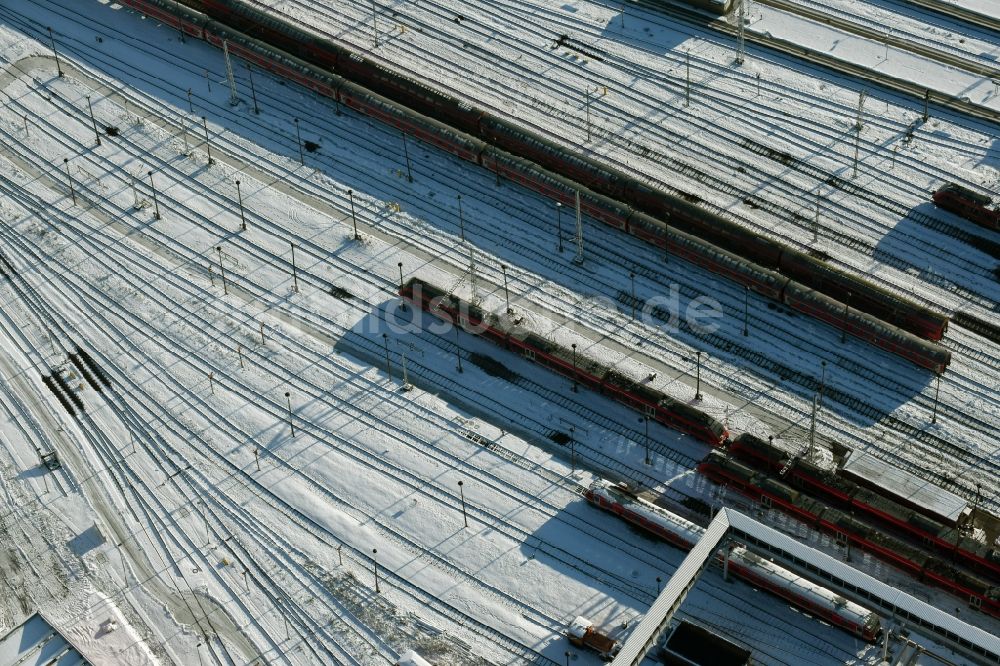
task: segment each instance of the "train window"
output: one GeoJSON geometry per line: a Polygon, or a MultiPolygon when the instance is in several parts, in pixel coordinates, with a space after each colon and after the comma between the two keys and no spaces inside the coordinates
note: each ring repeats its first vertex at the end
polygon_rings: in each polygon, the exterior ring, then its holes
{"type": "Polygon", "coordinates": [[[836,531],[836,540],[839,544],[843,545],[847,543],[847,536],[844,532],[836,531]]]}
{"type": "Polygon", "coordinates": [[[650,405],[646,404],[645,407],[645,412],[647,416],[651,417],[655,416],[656,412],[656,408],[654,405],[650,405]]]}
{"type": "Polygon", "coordinates": [[[761,499],[760,501],[761,505],[767,508],[772,508],[772,501],[770,497],[766,495],[761,495],[761,499]]]}
{"type": "Polygon", "coordinates": [[[525,349],[524,351],[524,355],[526,359],[533,361],[535,360],[535,354],[534,350],[530,349],[525,349]]]}
{"type": "Polygon", "coordinates": [[[970,596],[969,604],[973,607],[978,609],[981,608],[981,598],[974,596],[970,596]]]}

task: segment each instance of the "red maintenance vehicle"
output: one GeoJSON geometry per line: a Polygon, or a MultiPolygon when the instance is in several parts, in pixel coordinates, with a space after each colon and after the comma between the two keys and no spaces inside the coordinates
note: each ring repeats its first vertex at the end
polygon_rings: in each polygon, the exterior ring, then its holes
{"type": "Polygon", "coordinates": [[[940,207],[983,227],[994,230],[1000,230],[1000,209],[995,205],[990,197],[953,183],[948,183],[937,190],[932,197],[935,204],[940,207]]]}

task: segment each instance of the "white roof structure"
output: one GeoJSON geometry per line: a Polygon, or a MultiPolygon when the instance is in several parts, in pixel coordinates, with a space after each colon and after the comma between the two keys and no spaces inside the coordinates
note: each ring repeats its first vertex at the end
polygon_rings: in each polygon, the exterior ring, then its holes
{"type": "Polygon", "coordinates": [[[397,666],[432,666],[429,662],[422,658],[419,654],[412,650],[408,650],[400,655],[400,659],[396,662],[397,666]]]}
{"type": "Polygon", "coordinates": [[[54,664],[61,666],[84,666],[88,663],[72,644],[47,621],[40,614],[35,613],[0,639],[0,666],[14,665],[23,666],[40,666],[54,664]]]}
{"type": "Polygon", "coordinates": [[[930,637],[982,663],[1000,663],[1000,638],[960,620],[827,555],[802,544],[795,540],[732,509],[723,509],[716,516],[697,545],[691,550],[652,605],[649,611],[625,642],[612,664],[616,666],[638,666],[649,650],[657,643],[689,591],[693,588],[704,569],[709,565],[715,552],[729,539],[740,541],[779,560],[784,564],[822,581],[825,586],[889,616],[903,620],[930,637]]]}
{"type": "Polygon", "coordinates": [[[841,469],[845,474],[864,485],[883,489],[896,495],[905,502],[923,510],[953,526],[968,508],[968,503],[960,497],[904,470],[886,463],[870,454],[854,451],[841,469]]]}

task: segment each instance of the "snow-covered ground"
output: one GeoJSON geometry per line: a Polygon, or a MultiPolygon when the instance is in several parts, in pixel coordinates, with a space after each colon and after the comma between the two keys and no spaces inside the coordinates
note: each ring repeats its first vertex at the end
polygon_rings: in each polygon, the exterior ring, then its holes
{"type": "MultiPolygon", "coordinates": [[[[656,371],[655,386],[688,401],[694,392],[694,351],[716,345],[701,361],[702,405],[736,430],[802,434],[820,361],[828,358],[827,395],[861,396],[884,414],[881,419],[833,401],[820,415],[820,436],[893,455],[924,470],[962,471],[995,492],[993,468],[961,469],[971,459],[934,452],[937,437],[989,462],[996,453],[988,432],[996,423],[996,360],[960,355],[942,385],[939,423],[926,425],[934,388],[928,378],[896,359],[753,298],[745,305],[754,338],[743,338],[743,292],[587,220],[587,262],[580,268],[558,253],[546,201],[424,146],[410,146],[415,182],[408,183],[398,134],[256,71],[257,116],[247,96],[245,69],[237,68],[242,102],[230,108],[221,53],[114,6],[44,2],[3,8],[0,237],[6,278],[0,285],[0,457],[5,535],[0,627],[13,627],[38,607],[104,662],[389,663],[411,647],[438,664],[547,662],[599,663],[566,643],[561,630],[579,613],[618,634],[644,611],[684,554],[647,539],[587,505],[578,493],[596,473],[631,478],[680,499],[748,508],[733,492],[722,498],[690,468],[707,450],[692,438],[637,420],[635,413],[587,392],[567,393],[567,383],[463,333],[438,334],[394,296],[400,270],[471,293],[466,273],[473,247],[479,293],[489,307],[504,308],[502,265],[506,265],[516,313],[539,329],[637,377],[656,371]],[[649,299],[676,282],[682,308],[711,293],[725,312],[717,338],[660,330],[657,320],[631,321],[625,296],[649,299]],[[86,410],[72,417],[40,379],[61,375],[86,410]],[[111,381],[98,392],[69,356],[86,350],[111,381]],[[58,77],[43,34],[49,24],[56,30],[65,76],[58,77]],[[901,451],[886,433],[906,425],[922,433],[901,451]],[[745,344],[773,366],[760,368],[721,345],[745,344]],[[64,468],[51,474],[38,467],[39,454],[56,449],[64,468]],[[299,159],[292,116],[316,148],[299,159]],[[494,376],[486,357],[507,367],[507,378],[494,376]],[[92,103],[101,145],[96,144],[88,102],[92,103]],[[981,410],[975,421],[962,420],[972,404],[981,410]],[[101,622],[113,618],[118,629],[101,633],[101,622]],[[352,197],[361,241],[354,240],[352,197]]],[[[750,645],[760,663],[876,663],[882,652],[741,583],[727,584],[712,570],[685,603],[682,613],[750,645]]],[[[857,565],[950,611],[959,603],[856,553],[857,565]]],[[[776,514],[761,517],[830,553],[837,545],[776,514]]],[[[996,632],[996,624],[968,611],[961,616],[996,632]]],[[[982,342],[958,332],[954,340],[977,349],[982,342]]],[[[964,285],[990,287],[964,275],[964,285]]]]}

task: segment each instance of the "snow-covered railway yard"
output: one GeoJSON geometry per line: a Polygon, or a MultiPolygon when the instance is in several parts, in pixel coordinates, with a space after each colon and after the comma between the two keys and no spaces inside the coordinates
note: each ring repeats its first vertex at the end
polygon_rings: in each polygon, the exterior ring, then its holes
{"type": "MultiPolygon", "coordinates": [[[[857,177],[853,177],[854,133],[860,83],[835,77],[818,80],[782,60],[751,51],[743,68],[733,68],[733,42],[693,22],[679,22],[644,6],[628,9],[623,23],[619,4],[579,3],[566,8],[545,3],[425,2],[375,12],[379,35],[375,49],[370,7],[284,0],[260,4],[427,83],[508,117],[567,146],[582,147],[629,173],[636,173],[665,188],[691,194],[753,229],[832,256],[833,262],[948,312],[964,308],[996,324],[998,315],[991,309],[994,259],[928,223],[926,213],[978,238],[976,227],[933,211],[928,196],[942,181],[955,180],[995,190],[1000,178],[986,158],[994,148],[992,128],[947,114],[920,125],[921,102],[871,90],[863,118],[857,177]],[[683,103],[690,55],[691,105],[683,103]]],[[[958,71],[918,59],[906,61],[900,68],[929,87],[949,85],[958,71]]],[[[808,30],[798,25],[806,40],[831,39],[835,45],[846,39],[818,24],[808,30]]],[[[1000,106],[994,87],[988,80],[983,104],[1000,106]]],[[[871,42],[877,53],[864,55],[871,62],[885,61],[884,44],[871,42]]]]}
{"type": "MultiPolygon", "coordinates": [[[[684,555],[592,509],[579,495],[596,474],[631,479],[689,507],[733,505],[831,555],[845,555],[833,539],[713,486],[692,469],[709,448],[588,391],[567,392],[567,381],[454,328],[444,334],[395,295],[401,280],[414,274],[470,296],[469,262],[485,305],[502,312],[507,284],[515,313],[534,328],[684,401],[701,388],[700,406],[736,431],[806,440],[813,394],[823,392],[817,437],[866,451],[999,512],[997,346],[954,325],[944,340],[955,356],[938,389],[930,374],[703,271],[586,218],[586,263],[574,265],[571,211],[562,240],[554,232],[550,201],[411,139],[405,159],[399,133],[256,70],[252,103],[244,66],[235,68],[241,102],[231,107],[222,53],[113,5],[36,1],[1,8],[0,285],[0,460],[3,527],[1,633],[40,608],[108,663],[391,663],[413,647],[437,664],[598,662],[561,636],[569,619],[581,614],[622,634],[643,614],[684,555]],[[683,312],[716,298],[723,314],[713,334],[634,313],[672,283],[683,312]],[[38,465],[39,455],[55,450],[64,466],[53,473],[38,465]],[[44,27],[54,26],[63,76],[58,76],[44,27]],[[121,628],[97,631],[111,617],[121,628]]],[[[568,45],[541,50],[525,3],[464,3],[457,23],[448,2],[398,7],[397,21],[413,11],[443,33],[385,33],[375,54],[387,59],[422,48],[421,76],[470,96],[502,93],[507,112],[542,131],[731,210],[750,195],[761,204],[737,213],[748,222],[950,312],[963,309],[996,324],[996,262],[959,238],[997,236],[932,208],[926,195],[940,179],[996,186],[996,157],[984,124],[934,119],[896,154],[872,149],[898,135],[914,114],[890,101],[866,117],[858,179],[849,179],[851,98],[832,85],[767,67],[759,101],[745,97],[757,81],[716,78],[726,57],[719,45],[698,41],[691,66],[702,78],[688,111],[676,82],[684,47],[671,42],[658,58],[673,58],[672,92],[660,90],[662,63],[635,56],[664,38],[665,18],[626,16],[626,34],[606,20],[594,77],[623,86],[591,97],[592,141],[566,78],[579,63],[568,45]],[[466,79],[436,68],[444,32],[499,20],[509,18],[496,43],[534,60],[520,71],[465,64],[466,79]],[[835,173],[850,191],[825,191],[818,230],[811,225],[817,183],[835,173]],[[799,168],[761,157],[761,146],[802,156],[799,168]],[[526,101],[542,85],[550,113],[526,101]],[[809,103],[819,117],[797,120],[792,109],[809,103]]],[[[749,645],[760,663],[877,663],[882,651],[749,586],[709,571],[679,613],[749,645]]],[[[997,623],[861,552],[853,565],[996,634],[997,623]]],[[[345,42],[362,44],[365,13],[337,5],[349,25],[327,24],[345,42]]],[[[572,13],[533,7],[580,29],[605,9],[581,1],[572,13]]]]}

